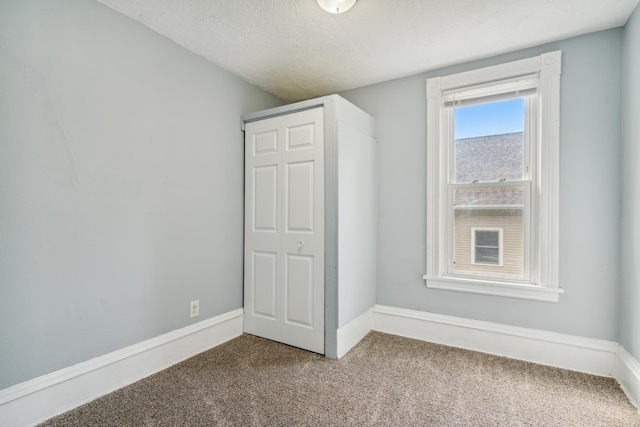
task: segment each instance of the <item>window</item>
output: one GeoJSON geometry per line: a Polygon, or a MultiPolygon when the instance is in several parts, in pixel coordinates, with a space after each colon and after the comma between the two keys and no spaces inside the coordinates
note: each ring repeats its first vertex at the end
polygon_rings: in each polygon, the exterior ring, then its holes
{"type": "Polygon", "coordinates": [[[558,192],[560,51],[519,61],[427,80],[428,167],[427,186],[427,271],[425,278],[428,287],[460,291],[552,301],[558,301],[561,290],[558,285],[558,192]]]}
{"type": "Polygon", "coordinates": [[[473,264],[484,265],[491,265],[501,267],[503,264],[503,237],[503,228],[497,229],[476,228],[474,227],[471,234],[472,248],[471,258],[473,264]]]}

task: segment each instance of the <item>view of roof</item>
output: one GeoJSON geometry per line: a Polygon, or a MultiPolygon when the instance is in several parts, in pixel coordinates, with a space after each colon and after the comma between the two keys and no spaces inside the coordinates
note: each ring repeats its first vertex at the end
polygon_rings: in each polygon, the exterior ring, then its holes
{"type": "MultiPolygon", "coordinates": [[[[502,134],[455,140],[455,178],[457,183],[469,183],[476,182],[480,183],[519,180],[523,178],[524,172],[524,136],[522,132],[502,134]]],[[[522,187],[483,188],[459,189],[455,190],[454,199],[454,206],[458,208],[463,207],[522,207],[524,203],[524,195],[522,187]]]]}
{"type": "Polygon", "coordinates": [[[475,182],[488,182],[504,180],[522,180],[524,168],[524,136],[521,132],[496,135],[461,139],[455,140],[455,177],[457,183],[475,182]]]}

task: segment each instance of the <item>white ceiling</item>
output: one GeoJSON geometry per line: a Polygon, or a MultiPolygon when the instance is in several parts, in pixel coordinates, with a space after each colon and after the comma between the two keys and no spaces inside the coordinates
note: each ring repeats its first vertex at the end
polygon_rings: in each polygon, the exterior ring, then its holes
{"type": "Polygon", "coordinates": [[[573,36],[624,25],[639,0],[359,0],[351,10],[338,16],[326,13],[312,0],[97,0],[166,36],[184,47],[286,101],[295,101],[338,92],[471,60],[478,59],[573,36]]]}

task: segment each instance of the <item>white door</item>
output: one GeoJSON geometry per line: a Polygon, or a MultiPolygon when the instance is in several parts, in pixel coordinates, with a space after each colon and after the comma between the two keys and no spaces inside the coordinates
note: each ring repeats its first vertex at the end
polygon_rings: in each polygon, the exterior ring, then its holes
{"type": "Polygon", "coordinates": [[[248,123],[245,128],[245,238],[244,261],[244,328],[245,332],[323,354],[324,350],[324,186],[323,109],[318,108],[248,123]]]}

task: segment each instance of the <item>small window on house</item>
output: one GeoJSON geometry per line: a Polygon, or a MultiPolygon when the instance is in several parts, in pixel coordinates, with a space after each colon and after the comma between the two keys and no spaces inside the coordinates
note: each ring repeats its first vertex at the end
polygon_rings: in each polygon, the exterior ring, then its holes
{"type": "Polygon", "coordinates": [[[502,265],[502,250],[503,246],[502,241],[502,229],[483,229],[473,228],[471,235],[473,251],[472,252],[472,259],[473,264],[500,266],[502,265]]]}
{"type": "Polygon", "coordinates": [[[557,51],[526,59],[427,80],[427,270],[424,277],[428,287],[442,289],[558,302],[561,291],[558,284],[559,162],[559,116],[561,53],[557,51]]]}

